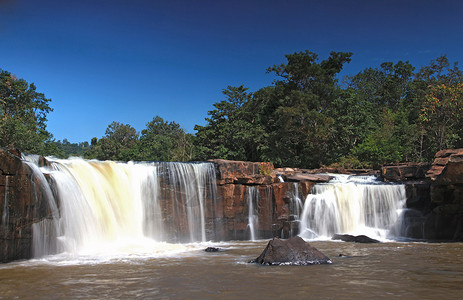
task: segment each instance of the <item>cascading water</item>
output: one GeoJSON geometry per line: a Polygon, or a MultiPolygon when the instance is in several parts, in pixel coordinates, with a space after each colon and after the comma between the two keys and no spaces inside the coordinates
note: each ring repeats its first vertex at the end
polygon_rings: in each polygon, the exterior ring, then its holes
{"type": "Polygon", "coordinates": [[[9,181],[9,177],[7,176],[5,176],[5,184],[4,201],[4,205],[2,214],[1,225],[5,227],[7,227],[9,222],[8,203],[8,195],[9,181]]]}
{"type": "Polygon", "coordinates": [[[120,163],[108,161],[89,161],[77,158],[62,160],[48,158],[51,166],[38,168],[36,164],[29,162],[42,185],[53,186],[54,196],[49,188],[52,207],[60,207],[53,216],[33,225],[34,255],[39,256],[61,252],[74,253],[100,253],[113,250],[119,247],[139,247],[154,242],[163,242],[168,241],[183,242],[206,241],[205,224],[205,209],[204,204],[206,197],[215,197],[215,171],[212,163],[164,163],[160,162],[144,163],[120,163]],[[51,238],[60,242],[58,247],[50,248],[51,238]],[[49,179],[47,183],[44,173],[49,179]]]}
{"type": "Polygon", "coordinates": [[[259,220],[258,217],[257,209],[258,205],[258,192],[256,187],[255,187],[249,186],[251,187],[247,187],[247,193],[248,215],[248,227],[250,235],[250,240],[255,242],[256,238],[258,225],[259,220]]]}
{"type": "Polygon", "coordinates": [[[215,171],[213,164],[207,163],[157,163],[160,173],[167,176],[160,176],[165,179],[169,190],[167,198],[173,199],[172,226],[177,226],[179,231],[183,227],[188,227],[189,237],[189,241],[206,241],[205,216],[205,200],[208,195],[208,190],[211,194],[208,196],[214,198],[216,194],[215,171]],[[187,226],[184,223],[183,215],[187,215],[187,226]]]}
{"type": "Polygon", "coordinates": [[[43,207],[47,207],[47,216],[39,222],[32,224],[33,239],[32,242],[33,245],[32,250],[34,257],[37,257],[52,253],[58,252],[62,250],[56,238],[59,234],[59,211],[57,203],[54,198],[52,190],[44,174],[39,167],[39,155],[23,155],[23,161],[32,169],[32,175],[31,182],[34,200],[34,207],[39,210],[43,207]]]}
{"type": "Polygon", "coordinates": [[[404,185],[394,184],[387,184],[377,181],[375,176],[363,176],[335,175],[335,178],[328,183],[317,184],[312,188],[312,193],[307,196],[301,217],[300,236],[310,239],[319,238],[328,238],[337,233],[341,233],[357,235],[364,234],[375,238],[386,239],[389,231],[397,221],[406,198],[404,185]]]}
{"type": "Polygon", "coordinates": [[[292,194],[290,198],[290,211],[293,216],[298,219],[301,214],[301,211],[303,207],[303,202],[302,202],[299,190],[299,183],[295,182],[293,185],[294,192],[292,194]]]}

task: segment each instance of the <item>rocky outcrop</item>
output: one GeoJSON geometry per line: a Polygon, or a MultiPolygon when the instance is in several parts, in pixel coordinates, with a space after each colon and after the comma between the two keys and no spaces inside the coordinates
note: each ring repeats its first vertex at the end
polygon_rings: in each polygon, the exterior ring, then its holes
{"type": "Polygon", "coordinates": [[[316,183],[307,181],[305,182],[279,182],[266,185],[222,184],[217,185],[218,197],[216,201],[218,209],[216,211],[215,219],[224,225],[223,232],[215,231],[216,239],[221,240],[245,240],[250,238],[250,234],[248,224],[249,209],[248,200],[251,189],[255,189],[253,201],[254,201],[258,219],[257,238],[269,238],[274,236],[283,237],[293,236],[298,234],[298,228],[295,203],[294,203],[296,195],[302,198],[309,194],[311,187],[316,183]]]}
{"type": "Polygon", "coordinates": [[[430,164],[423,163],[419,164],[403,164],[395,166],[382,167],[381,174],[385,181],[405,183],[407,200],[403,218],[402,235],[411,238],[441,241],[463,241],[463,149],[450,149],[437,152],[434,162],[430,164]]]}
{"type": "Polygon", "coordinates": [[[275,175],[271,175],[274,168],[273,164],[268,162],[256,162],[234,161],[218,159],[210,160],[215,165],[217,177],[217,184],[221,185],[226,184],[260,185],[270,184],[275,181],[275,175]]]}
{"type": "Polygon", "coordinates": [[[431,167],[431,163],[407,163],[403,164],[389,166],[385,166],[381,168],[381,176],[385,181],[394,182],[403,182],[424,180],[426,178],[426,174],[431,167]]]}
{"type": "Polygon", "coordinates": [[[423,228],[424,238],[432,240],[444,240],[463,241],[463,149],[451,149],[437,152],[433,165],[427,174],[427,180],[431,183],[430,190],[430,212],[426,215],[423,228]]]}
{"type": "Polygon", "coordinates": [[[333,234],[332,240],[339,240],[347,242],[364,243],[378,243],[381,241],[376,240],[364,235],[360,235],[356,236],[347,234],[335,234],[334,236],[333,234]]]}
{"type": "Polygon", "coordinates": [[[263,252],[255,259],[250,261],[250,263],[255,263],[265,265],[302,265],[325,264],[330,264],[331,260],[321,252],[299,237],[293,237],[286,240],[275,238],[269,242],[263,252]]]}
{"type": "Polygon", "coordinates": [[[426,175],[429,180],[434,184],[439,185],[463,184],[463,149],[450,149],[448,150],[442,150],[436,153],[436,156],[431,168],[426,175]]]}
{"type": "Polygon", "coordinates": [[[23,163],[20,157],[21,153],[17,149],[8,150],[0,149],[0,238],[0,262],[6,262],[19,259],[26,259],[31,258],[32,232],[32,224],[36,223],[49,215],[49,208],[40,186],[30,167],[23,163]]]}
{"type": "Polygon", "coordinates": [[[219,160],[210,160],[215,166],[217,177],[217,186],[218,196],[214,218],[216,224],[223,224],[216,227],[215,237],[219,240],[245,240],[250,238],[249,217],[249,208],[248,201],[250,192],[252,193],[258,220],[258,228],[256,228],[256,239],[269,238],[276,236],[286,238],[299,234],[295,198],[305,199],[315,182],[327,182],[331,176],[306,174],[299,169],[286,168],[282,169],[275,169],[272,163],[219,160]],[[277,177],[283,178],[284,183],[277,177]]]}

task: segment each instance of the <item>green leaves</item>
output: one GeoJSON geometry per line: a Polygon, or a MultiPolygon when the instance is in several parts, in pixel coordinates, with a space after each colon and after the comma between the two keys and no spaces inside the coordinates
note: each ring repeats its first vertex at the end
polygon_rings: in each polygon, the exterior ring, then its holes
{"type": "Polygon", "coordinates": [[[50,141],[52,136],[46,129],[46,115],[52,110],[49,106],[50,99],[45,98],[44,93],[38,93],[34,84],[28,84],[25,80],[21,79],[6,71],[0,70],[0,147],[18,148],[24,152],[44,154],[45,146],[45,141],[50,141]]]}
{"type": "Polygon", "coordinates": [[[155,116],[152,121],[148,122],[145,129],[141,130],[141,135],[130,125],[117,122],[112,122],[108,127],[106,131],[106,135],[100,139],[92,138],[90,149],[84,154],[88,158],[95,158],[100,160],[139,161],[187,161],[192,159],[193,152],[192,135],[185,132],[178,123],[164,121],[161,117],[155,116]]]}

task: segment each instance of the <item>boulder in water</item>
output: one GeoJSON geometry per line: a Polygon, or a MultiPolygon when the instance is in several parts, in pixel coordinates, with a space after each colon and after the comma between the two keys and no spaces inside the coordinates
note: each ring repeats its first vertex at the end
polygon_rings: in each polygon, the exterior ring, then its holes
{"type": "Polygon", "coordinates": [[[347,242],[366,243],[378,243],[381,241],[376,240],[364,235],[355,236],[347,234],[334,234],[332,238],[332,240],[341,240],[347,242]]]}
{"type": "Polygon", "coordinates": [[[219,252],[220,250],[220,248],[214,247],[208,247],[203,251],[208,252],[219,252]]]}
{"type": "Polygon", "coordinates": [[[250,261],[250,263],[256,263],[264,265],[301,265],[324,264],[328,264],[332,263],[328,257],[305,241],[301,237],[297,236],[285,240],[274,238],[268,244],[260,256],[255,259],[250,261]]]}

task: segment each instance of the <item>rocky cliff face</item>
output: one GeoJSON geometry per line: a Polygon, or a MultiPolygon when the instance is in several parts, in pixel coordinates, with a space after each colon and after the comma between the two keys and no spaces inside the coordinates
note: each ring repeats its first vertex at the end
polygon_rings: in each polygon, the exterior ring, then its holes
{"type": "Polygon", "coordinates": [[[0,214],[1,218],[0,229],[0,262],[5,262],[20,259],[26,259],[31,257],[32,235],[32,225],[49,215],[49,209],[38,183],[34,177],[31,169],[20,160],[21,153],[16,150],[5,151],[0,149],[0,214]]]}
{"type": "Polygon", "coordinates": [[[463,241],[463,149],[452,149],[450,150],[443,150],[438,152],[431,168],[426,175],[430,185],[430,211],[426,216],[424,226],[425,238],[429,239],[463,241]]]}
{"type": "MultiPolygon", "coordinates": [[[[304,199],[316,181],[310,181],[306,178],[295,178],[290,182],[280,182],[279,176],[293,176],[299,173],[293,169],[289,171],[275,170],[273,164],[262,162],[249,162],[218,160],[211,160],[215,165],[217,176],[217,183],[218,195],[217,204],[219,208],[215,217],[217,223],[222,224],[221,228],[216,231],[216,240],[250,239],[249,214],[249,196],[251,192],[256,205],[255,209],[258,222],[256,233],[256,238],[285,237],[297,235],[297,221],[294,201],[297,196],[304,199]],[[255,189],[254,193],[250,189],[255,189]]],[[[324,178],[317,178],[318,181],[323,180],[327,181],[329,177],[324,178]]]]}
{"type": "Polygon", "coordinates": [[[404,221],[405,223],[403,235],[407,237],[430,240],[463,241],[463,149],[451,149],[437,152],[433,164],[403,164],[395,166],[389,166],[382,168],[381,175],[387,181],[404,183],[407,191],[407,202],[404,221]]]}

